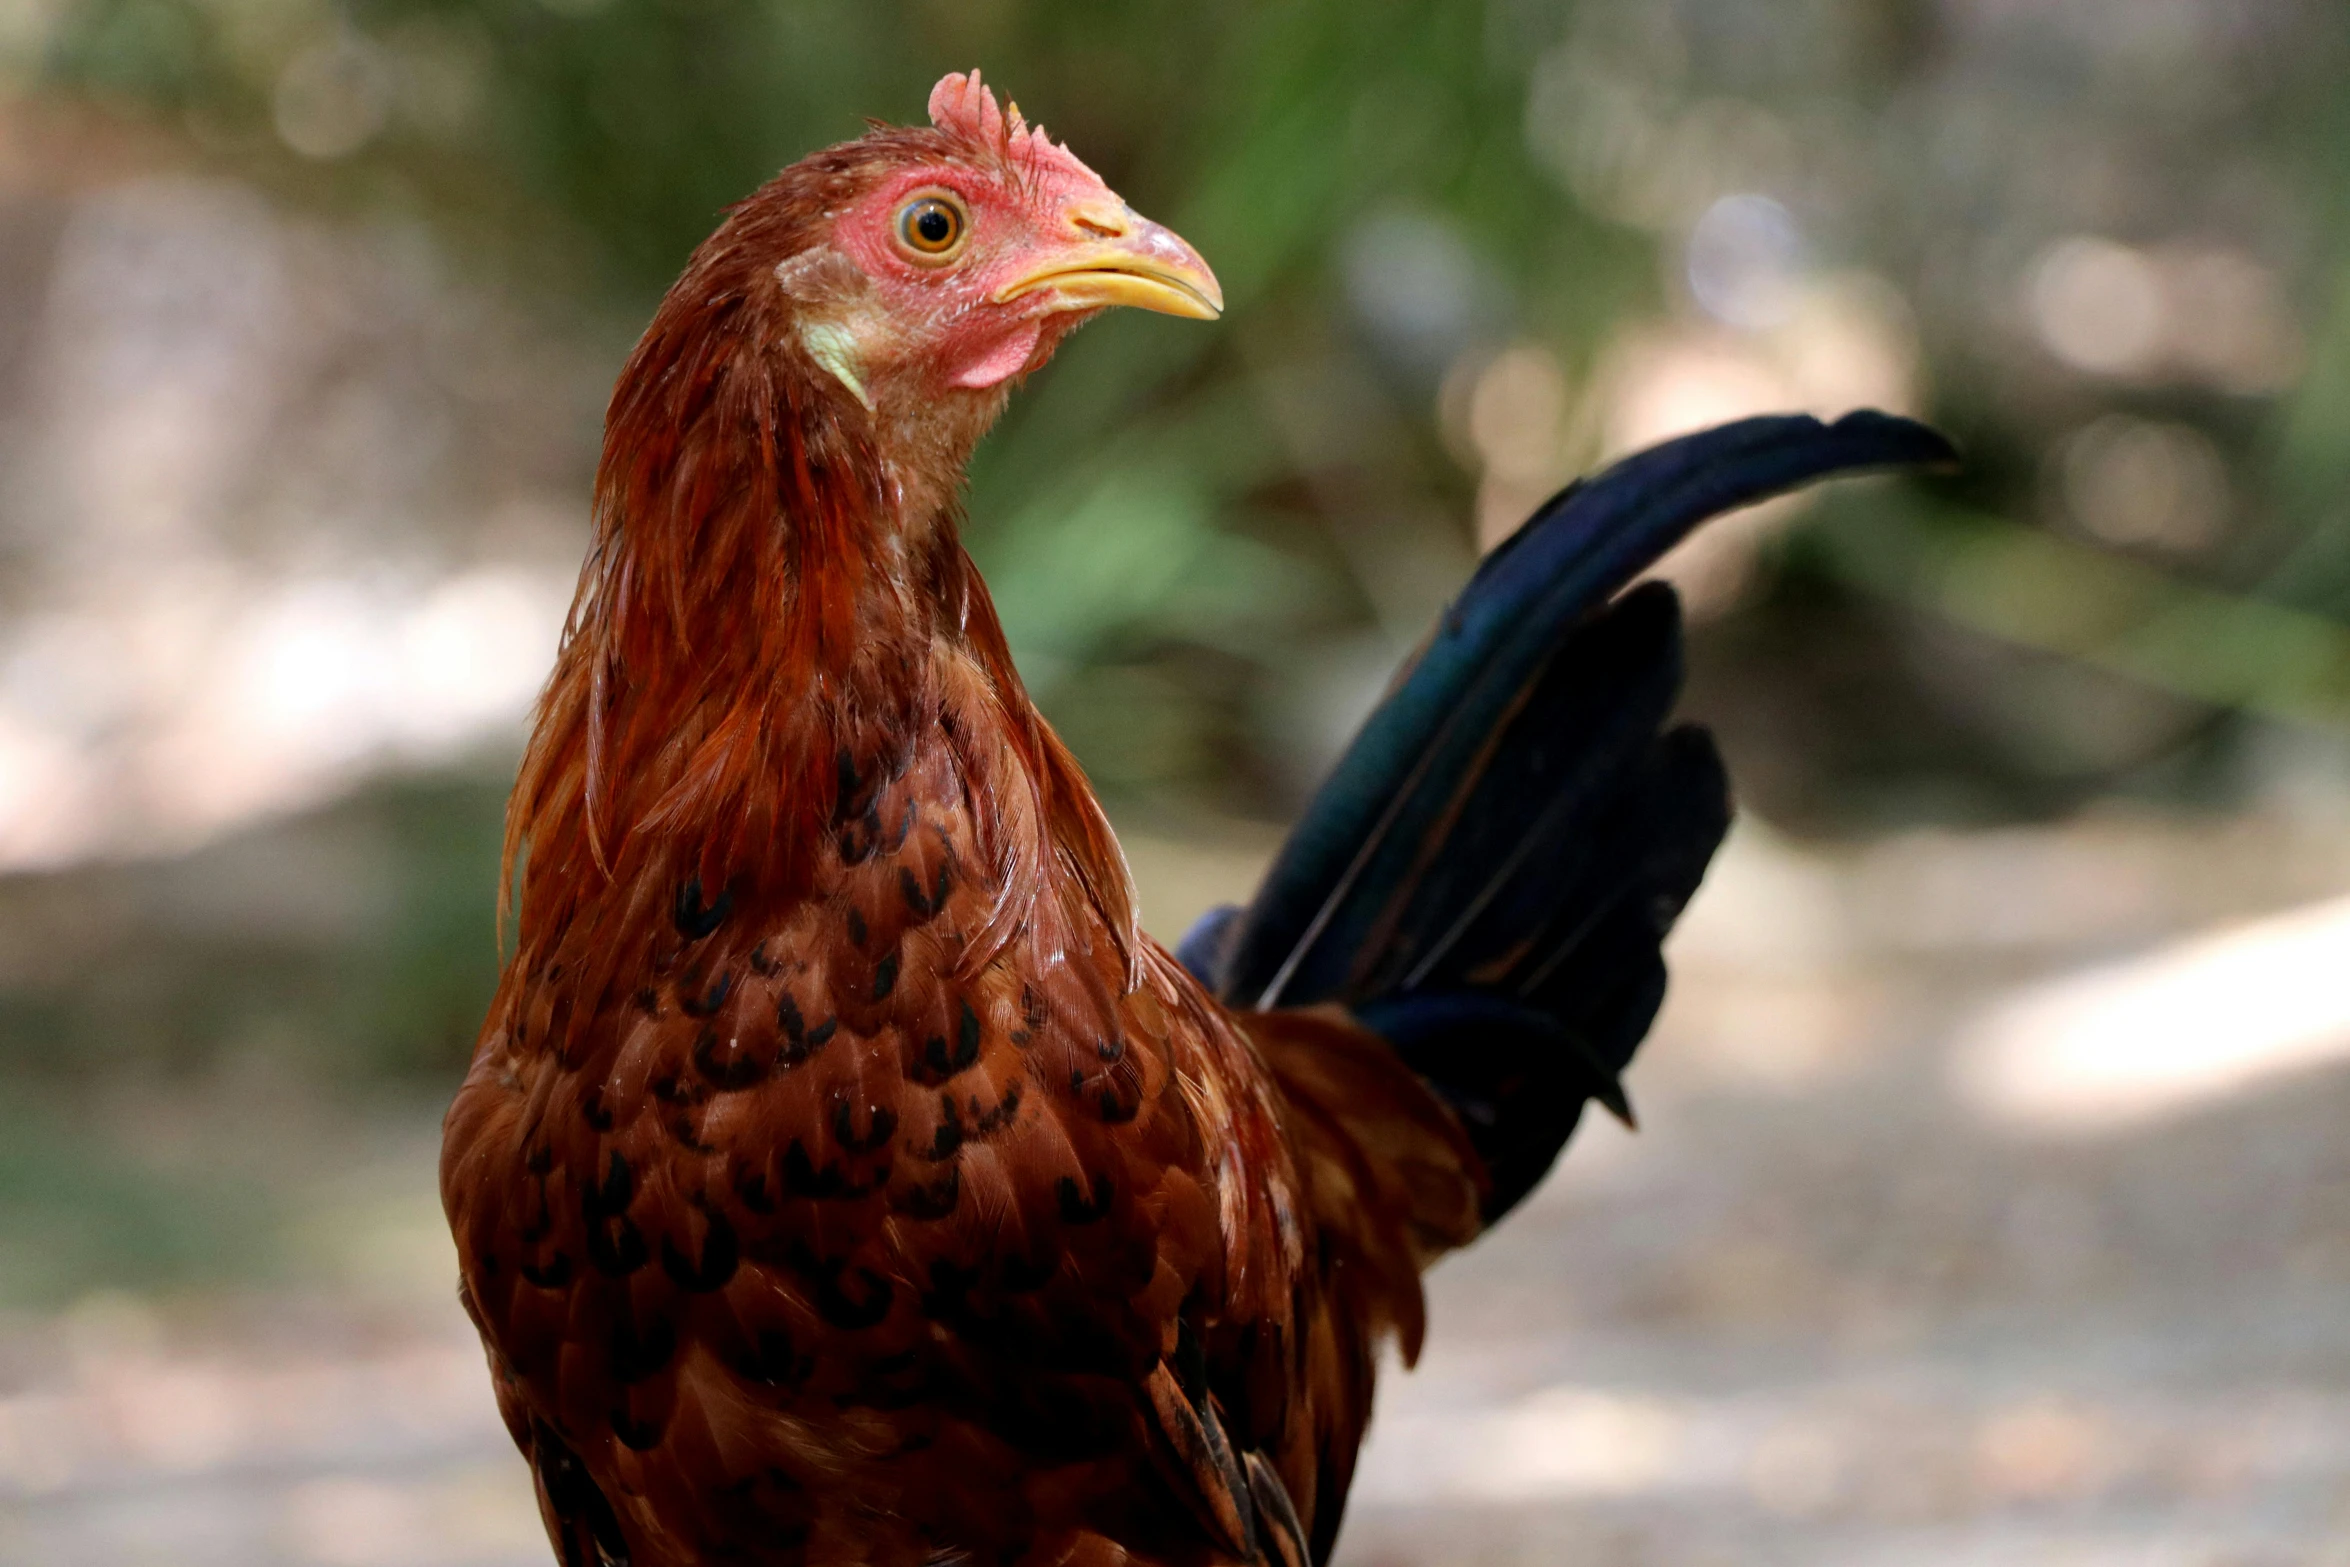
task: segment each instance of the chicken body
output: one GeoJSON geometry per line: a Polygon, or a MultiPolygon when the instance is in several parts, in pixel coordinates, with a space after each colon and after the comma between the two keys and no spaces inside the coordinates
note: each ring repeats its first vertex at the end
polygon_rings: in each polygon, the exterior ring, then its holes
{"type": "Polygon", "coordinates": [[[1089,312],[1122,301],[1211,315],[1215,282],[1193,255],[963,77],[934,95],[932,131],[884,131],[802,163],[738,209],[689,266],[620,379],[598,482],[599,535],[510,813],[510,851],[521,864],[518,941],[446,1131],[442,1189],[505,1418],[534,1469],[555,1549],[570,1564],[1301,1563],[1334,1523],[1367,1410],[1376,1339],[1419,1318],[1418,1266],[1476,1228],[1478,1166],[1449,1110],[1386,1049],[1337,1018],[1256,1019],[1256,1039],[1137,926],[1124,864],[1083,778],[1029,705],[955,525],[961,465],[1013,380],[1089,312]],[[959,276],[925,253],[954,224],[959,276]]]}
{"type": "Polygon", "coordinates": [[[1221,297],[1204,261],[964,76],[933,92],[930,130],[880,130],[802,161],[733,211],[674,286],[618,380],[596,483],[596,540],[508,813],[516,943],[446,1130],[441,1180],[470,1313],[565,1567],[994,1567],[1308,1567],[1334,1541],[1384,1338],[1418,1351],[1422,1270],[1532,1190],[1592,1099],[1629,1118],[1618,1077],[1663,997],[1661,942],[1728,824],[1727,784],[1710,739],[1669,722],[1681,672],[1671,589],[1625,586],[1705,517],[1840,470],[1947,458],[1932,431],[1878,415],[1748,420],[1643,453],[1555,499],[1485,563],[1318,794],[1249,909],[1212,915],[1172,957],[1139,932],[1124,860],[1079,770],[1030,705],[958,528],[962,466],[1014,383],[1086,317],[1114,303],[1213,318],[1221,297]]]}
{"type": "MultiPolygon", "coordinates": [[[[1259,1452],[1303,1512],[1342,1487],[1364,1412],[1372,1333],[1416,1301],[1415,1256],[1379,1282],[1398,1299],[1340,1299],[1310,1245],[1360,1252],[1317,1206],[1292,1148],[1275,1050],[1254,1048],[1191,976],[1144,942],[1131,987],[1119,932],[1080,896],[1026,919],[993,954],[973,962],[1004,889],[973,812],[1015,757],[970,754],[995,742],[987,714],[945,696],[982,678],[952,645],[932,648],[931,722],[841,752],[842,797],[807,893],[773,903],[657,882],[630,890],[649,923],[629,969],[641,983],[585,997],[548,972],[596,955],[552,955],[535,983],[516,983],[448,1125],[452,1213],[469,1243],[468,1298],[489,1339],[507,1417],[547,1481],[546,1451],[570,1453],[594,1477],[629,1561],[925,1562],[959,1551],[976,1560],[1146,1560],[1241,1560],[1256,1526],[1244,1466],[1259,1452]]],[[[1463,1238],[1476,1209],[1446,1113],[1381,1051],[1389,1095],[1423,1120],[1463,1238]]],[[[548,1486],[559,1538],[567,1497],[548,1486]]]]}

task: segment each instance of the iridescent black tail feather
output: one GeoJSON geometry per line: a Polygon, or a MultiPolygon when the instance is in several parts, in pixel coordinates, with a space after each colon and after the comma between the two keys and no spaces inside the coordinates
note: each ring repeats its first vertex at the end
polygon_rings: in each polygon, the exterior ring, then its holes
{"type": "Polygon", "coordinates": [[[1459,1112],[1493,1177],[1489,1222],[1518,1202],[1549,1169],[1591,1098],[1630,1120],[1619,1076],[1655,1016],[1666,988],[1661,942],[1699,882],[1730,821],[1729,783],[1709,735],[1669,721],[1682,679],[1681,619],[1674,591],[1660,583],[1626,586],[1706,519],[1827,477],[1874,469],[1952,463],[1956,455],[1941,435],[1913,421],[1862,411],[1827,425],[1803,415],[1751,419],[1681,438],[1635,455],[1557,495],[1488,557],[1318,791],[1249,907],[1212,912],[1182,942],[1181,958],[1232,1006],[1263,1009],[1340,1002],[1388,1040],[1459,1112]]]}

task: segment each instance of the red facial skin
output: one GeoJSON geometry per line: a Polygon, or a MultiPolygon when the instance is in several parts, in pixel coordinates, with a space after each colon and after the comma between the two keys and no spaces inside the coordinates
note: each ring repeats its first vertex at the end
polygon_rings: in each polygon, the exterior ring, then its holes
{"type": "Polygon", "coordinates": [[[956,390],[986,390],[1044,364],[1061,338],[1101,307],[1047,286],[1021,291],[1020,283],[1087,255],[1114,256],[1188,281],[1214,303],[1194,313],[1212,316],[1221,299],[1207,265],[1185,241],[1136,213],[1079,159],[1021,122],[1016,108],[1008,119],[997,114],[991,94],[951,76],[932,97],[933,117],[1001,156],[924,159],[892,171],[831,217],[830,249],[854,265],[869,293],[841,322],[858,339],[860,365],[881,378],[910,367],[922,392],[938,398],[956,390]],[[950,256],[924,255],[906,242],[900,219],[908,203],[932,195],[949,199],[967,215],[967,229],[950,256]]]}
{"type": "Polygon", "coordinates": [[[995,172],[944,164],[914,167],[894,177],[835,219],[833,244],[870,278],[894,331],[899,352],[933,373],[935,387],[983,390],[1045,363],[1058,339],[1091,313],[1054,313],[1042,294],[997,304],[990,296],[1039,264],[1043,256],[1061,244],[1068,211],[1117,202],[1097,178],[1065,176],[1035,190],[1024,190],[995,172]],[[972,216],[967,247],[958,259],[943,264],[911,257],[898,239],[898,215],[909,198],[935,191],[959,196],[972,216]],[[1048,320],[1059,326],[1051,343],[1044,339],[1048,320]]]}

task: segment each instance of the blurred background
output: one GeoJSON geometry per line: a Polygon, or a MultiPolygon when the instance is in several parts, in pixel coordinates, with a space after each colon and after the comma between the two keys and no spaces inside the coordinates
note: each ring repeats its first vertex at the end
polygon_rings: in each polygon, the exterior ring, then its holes
{"type": "Polygon", "coordinates": [[[1026,390],[974,468],[971,531],[1036,694],[1113,804],[1162,938],[1251,879],[1390,668],[1489,545],[1567,476],[1659,436],[1752,411],[1875,404],[1935,418],[1971,459],[1946,481],[1856,484],[1719,525],[1668,562],[1695,619],[1689,708],[1723,736],[1745,814],[1677,941],[1674,999],[1630,1079],[1647,1131],[1594,1123],[1508,1231],[1440,1269],[1425,1365],[1390,1385],[1340,1558],[1345,1567],[1801,1563],[2251,1567],[2350,1560],[2350,758],[2350,10],[2311,0],[0,0],[0,1562],[515,1567],[550,1559],[460,1313],[432,1184],[438,1123],[490,988],[500,803],[577,569],[603,396],[651,304],[726,202],[870,116],[914,120],[936,75],[978,62],[1131,199],[1209,255],[1233,305],[1222,326],[1110,318],[1026,390]]]}

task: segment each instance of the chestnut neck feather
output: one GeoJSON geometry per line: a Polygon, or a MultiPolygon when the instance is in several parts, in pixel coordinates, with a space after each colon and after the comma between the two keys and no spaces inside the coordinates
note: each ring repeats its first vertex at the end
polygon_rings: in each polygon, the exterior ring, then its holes
{"type": "Polygon", "coordinates": [[[542,968],[566,928],[649,918],[688,879],[760,903],[803,896],[849,775],[952,732],[974,791],[1019,789],[1023,808],[994,814],[1028,825],[1045,841],[996,846],[998,943],[1010,939],[1039,902],[1104,929],[1135,972],[1134,902],[1124,860],[1081,771],[1026,698],[990,601],[954,525],[963,461],[994,408],[953,413],[944,431],[874,417],[802,352],[770,258],[802,251],[834,191],[803,176],[839,173],[820,154],[737,208],[671,290],[616,384],[595,491],[595,538],[508,811],[506,889],[520,892],[514,972],[542,968]],[[941,660],[977,670],[980,712],[946,710],[941,660]]]}

